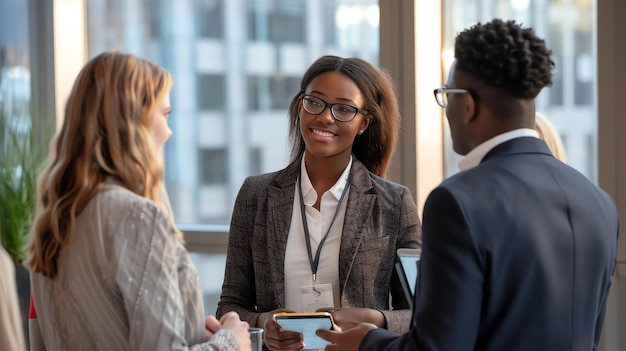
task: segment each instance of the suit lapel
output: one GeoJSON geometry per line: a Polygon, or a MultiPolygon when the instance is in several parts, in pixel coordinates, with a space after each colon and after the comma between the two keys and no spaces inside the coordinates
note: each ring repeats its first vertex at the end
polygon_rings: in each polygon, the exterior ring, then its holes
{"type": "Polygon", "coordinates": [[[275,181],[270,184],[268,192],[267,245],[267,257],[274,257],[276,260],[267,260],[268,268],[272,273],[274,284],[268,282],[271,286],[277,299],[276,306],[285,306],[284,268],[284,264],[287,241],[291,220],[293,206],[295,186],[296,180],[300,170],[300,161],[298,160],[290,165],[276,177],[275,181]]]}
{"type": "Polygon", "coordinates": [[[352,268],[352,264],[362,241],[367,234],[367,229],[372,227],[371,222],[372,214],[376,198],[376,194],[371,192],[372,186],[371,178],[367,169],[360,161],[353,157],[353,163],[350,178],[350,190],[347,201],[346,210],[341,240],[341,244],[339,258],[339,269],[340,295],[342,295],[352,268]]]}

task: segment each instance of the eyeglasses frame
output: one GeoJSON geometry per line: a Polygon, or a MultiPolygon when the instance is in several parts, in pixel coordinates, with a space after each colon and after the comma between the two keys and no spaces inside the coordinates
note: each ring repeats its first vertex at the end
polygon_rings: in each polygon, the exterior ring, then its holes
{"type": "Polygon", "coordinates": [[[471,91],[467,89],[453,88],[448,88],[447,86],[443,86],[439,88],[433,90],[434,96],[436,101],[439,106],[445,109],[446,108],[448,104],[444,104],[443,101],[443,96],[441,100],[438,97],[438,95],[443,94],[463,94],[468,93],[473,96],[472,92],[471,91]]]}
{"type": "Polygon", "coordinates": [[[370,114],[368,112],[357,107],[349,104],[343,103],[329,103],[323,99],[319,97],[309,94],[301,94],[300,99],[301,97],[302,103],[302,108],[308,113],[314,115],[320,115],[328,108],[333,119],[339,122],[351,122],[356,116],[359,112],[365,116],[367,116],[370,114]],[[356,110],[352,118],[348,120],[342,120],[337,118],[334,113],[332,108],[336,105],[341,105],[348,106],[356,110]],[[324,108],[318,113],[314,113],[307,110],[304,104],[303,100],[310,97],[319,100],[325,104],[324,108]]]}

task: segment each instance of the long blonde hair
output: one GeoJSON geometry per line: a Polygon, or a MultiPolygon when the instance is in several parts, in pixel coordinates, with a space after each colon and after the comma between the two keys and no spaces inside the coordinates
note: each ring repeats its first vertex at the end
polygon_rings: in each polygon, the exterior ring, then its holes
{"type": "Polygon", "coordinates": [[[51,278],[57,275],[57,260],[62,249],[67,246],[74,231],[76,218],[95,194],[100,190],[107,178],[113,178],[121,183],[132,192],[152,200],[167,209],[169,202],[167,198],[163,199],[163,165],[155,144],[151,125],[153,113],[159,100],[169,92],[173,83],[171,75],[168,71],[143,59],[119,52],[105,52],[93,58],[83,67],[74,84],[65,108],[63,127],[53,140],[49,158],[50,162],[39,178],[36,214],[27,251],[29,255],[27,264],[33,270],[51,278]]]}
{"type": "Polygon", "coordinates": [[[535,118],[535,128],[539,134],[540,138],[544,140],[550,150],[556,158],[565,163],[567,159],[565,149],[561,138],[558,132],[555,127],[546,116],[536,111],[535,118]]]}

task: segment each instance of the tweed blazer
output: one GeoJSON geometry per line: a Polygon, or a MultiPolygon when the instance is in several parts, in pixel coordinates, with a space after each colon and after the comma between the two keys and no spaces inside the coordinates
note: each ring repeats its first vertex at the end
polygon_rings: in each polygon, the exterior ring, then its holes
{"type": "MultiPolygon", "coordinates": [[[[383,179],[369,172],[365,166],[353,156],[353,164],[350,173],[350,191],[348,196],[339,254],[340,306],[379,309],[386,317],[387,329],[401,333],[409,330],[411,313],[400,283],[394,271],[394,264],[397,248],[420,248],[421,225],[415,203],[410,192],[406,187],[383,179]]],[[[247,178],[239,191],[232,216],[224,281],[217,311],[218,318],[229,311],[237,311],[242,319],[255,326],[259,314],[285,306],[284,265],[296,183],[302,163],[297,160],[284,169],[276,172],[247,178]]]]}

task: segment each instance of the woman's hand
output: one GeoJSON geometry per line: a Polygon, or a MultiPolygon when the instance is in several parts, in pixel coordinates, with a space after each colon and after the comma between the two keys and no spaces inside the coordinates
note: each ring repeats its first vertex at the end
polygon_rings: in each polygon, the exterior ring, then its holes
{"type": "Polygon", "coordinates": [[[212,315],[209,316],[205,318],[205,341],[208,341],[222,326],[220,322],[212,315]]]}
{"type": "Polygon", "coordinates": [[[265,344],[271,351],[294,351],[302,349],[304,346],[302,333],[285,330],[276,323],[273,317],[274,313],[285,312],[294,312],[286,309],[277,309],[272,311],[261,314],[257,320],[257,327],[264,328],[264,338],[265,344]]]}
{"type": "Polygon", "coordinates": [[[234,334],[239,344],[240,350],[251,350],[251,343],[249,331],[249,323],[240,320],[239,315],[235,312],[231,311],[223,315],[219,322],[222,328],[229,330],[234,334]]]}
{"type": "Polygon", "coordinates": [[[347,330],[355,327],[361,323],[371,323],[380,328],[386,328],[386,320],[382,312],[373,309],[365,308],[326,308],[324,309],[319,309],[318,312],[329,312],[332,314],[334,323],[342,330],[347,330]]]}

